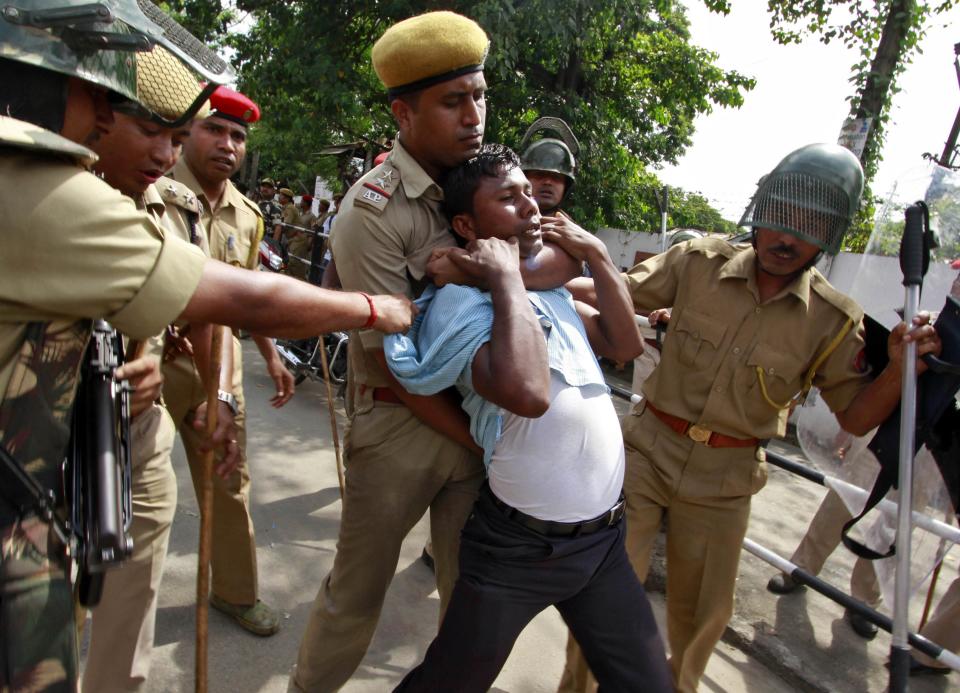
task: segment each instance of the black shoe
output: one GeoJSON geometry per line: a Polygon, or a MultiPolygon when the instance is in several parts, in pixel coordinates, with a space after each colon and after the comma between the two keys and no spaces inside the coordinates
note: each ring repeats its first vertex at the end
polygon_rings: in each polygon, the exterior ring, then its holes
{"type": "Polygon", "coordinates": [[[428,551],[426,547],[423,548],[420,559],[430,570],[430,571],[435,573],[435,562],[433,557],[428,551]]]}
{"type": "Polygon", "coordinates": [[[781,595],[788,594],[803,588],[802,584],[794,580],[790,575],[783,573],[779,573],[770,578],[767,584],[767,590],[775,594],[781,595]]]}
{"type": "Polygon", "coordinates": [[[923,664],[916,659],[911,654],[910,658],[909,671],[909,676],[920,676],[927,675],[944,676],[949,674],[953,670],[945,667],[930,666],[923,664]]]}
{"type": "Polygon", "coordinates": [[[867,640],[872,640],[876,637],[878,630],[878,626],[870,620],[859,614],[848,609],[845,613],[845,617],[851,627],[858,635],[867,640]]]}

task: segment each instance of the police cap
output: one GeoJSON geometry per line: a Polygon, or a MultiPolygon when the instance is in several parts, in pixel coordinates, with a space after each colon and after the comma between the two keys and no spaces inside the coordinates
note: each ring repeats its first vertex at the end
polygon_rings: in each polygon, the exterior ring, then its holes
{"type": "Polygon", "coordinates": [[[438,11],[423,14],[402,21],[389,28],[374,45],[372,51],[373,66],[382,83],[387,87],[389,100],[464,75],[483,70],[490,42],[483,29],[471,19],[449,11],[438,11]]]}
{"type": "Polygon", "coordinates": [[[210,117],[217,117],[232,121],[246,127],[250,124],[257,122],[260,118],[261,113],[257,104],[247,96],[225,86],[219,86],[210,98],[210,117]]]}
{"type": "Polygon", "coordinates": [[[285,187],[278,189],[278,193],[291,199],[293,199],[294,195],[293,191],[290,189],[285,187]]]}

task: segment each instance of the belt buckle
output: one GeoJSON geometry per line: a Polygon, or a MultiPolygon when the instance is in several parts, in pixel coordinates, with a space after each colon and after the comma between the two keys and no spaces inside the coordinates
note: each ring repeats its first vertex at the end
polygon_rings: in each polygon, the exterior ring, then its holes
{"type": "Polygon", "coordinates": [[[687,436],[696,442],[706,445],[709,445],[709,440],[713,432],[698,424],[694,424],[687,429],[687,436]]]}
{"type": "Polygon", "coordinates": [[[608,512],[607,522],[607,526],[611,526],[616,523],[617,512],[624,506],[625,502],[624,500],[621,500],[612,507],[608,512]]]}

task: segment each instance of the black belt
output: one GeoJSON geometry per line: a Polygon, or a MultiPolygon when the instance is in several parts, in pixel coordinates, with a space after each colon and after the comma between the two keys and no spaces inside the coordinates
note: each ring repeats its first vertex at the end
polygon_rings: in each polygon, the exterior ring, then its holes
{"type": "Polygon", "coordinates": [[[494,494],[486,483],[483,488],[483,492],[496,508],[508,518],[527,528],[545,536],[568,537],[573,537],[591,534],[615,524],[623,518],[625,511],[625,500],[623,494],[612,508],[601,515],[592,519],[573,523],[543,520],[526,514],[519,510],[505,503],[494,494]]]}

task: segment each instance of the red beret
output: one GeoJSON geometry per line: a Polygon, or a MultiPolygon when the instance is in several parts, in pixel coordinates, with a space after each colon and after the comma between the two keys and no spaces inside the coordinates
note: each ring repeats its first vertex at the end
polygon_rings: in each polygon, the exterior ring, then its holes
{"type": "Polygon", "coordinates": [[[260,109],[250,98],[225,86],[219,86],[210,97],[211,117],[221,117],[238,123],[245,126],[258,121],[260,117],[260,109]]]}
{"type": "Polygon", "coordinates": [[[312,203],[314,199],[312,195],[308,194],[304,194],[302,197],[302,202],[308,203],[312,203]]]}
{"type": "Polygon", "coordinates": [[[376,166],[384,162],[390,153],[389,151],[385,151],[378,154],[375,158],[373,162],[374,166],[376,166]]]}

